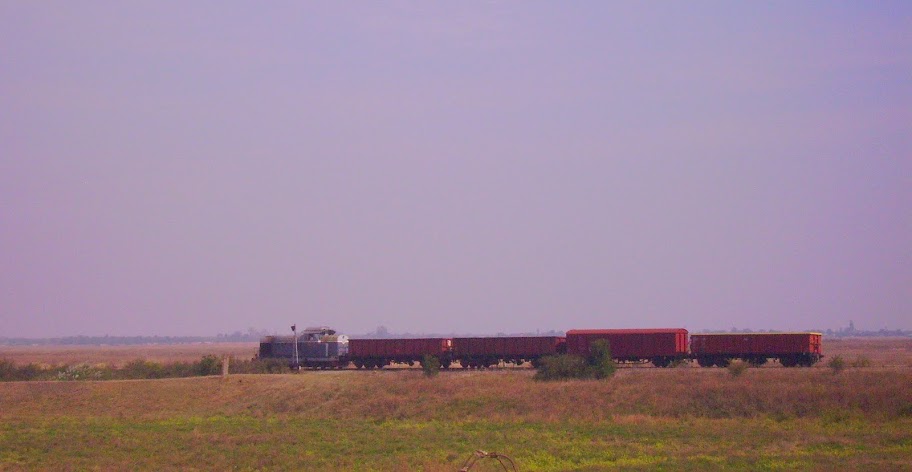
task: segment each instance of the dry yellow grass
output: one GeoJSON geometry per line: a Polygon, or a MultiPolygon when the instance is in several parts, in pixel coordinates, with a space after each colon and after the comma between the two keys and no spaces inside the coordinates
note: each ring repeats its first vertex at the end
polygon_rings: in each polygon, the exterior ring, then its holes
{"type": "Polygon", "coordinates": [[[850,364],[860,356],[870,359],[873,367],[912,367],[912,338],[860,338],[830,339],[824,338],[824,352],[826,356],[831,357],[838,355],[843,357],[850,364]]]}
{"type": "Polygon", "coordinates": [[[252,358],[257,350],[257,343],[193,343],[191,344],[116,346],[0,346],[0,359],[6,359],[14,362],[18,365],[33,363],[44,365],[103,364],[115,366],[121,366],[135,359],[141,359],[159,363],[196,361],[207,354],[219,357],[226,355],[244,359],[252,358]]]}
{"type": "Polygon", "coordinates": [[[849,369],[837,375],[825,368],[803,369],[768,368],[749,369],[737,378],[724,369],[621,369],[610,381],[535,382],[529,369],[447,372],[430,379],[412,369],[393,371],[328,371],[285,374],[128,381],[0,382],[0,469],[195,470],[455,470],[476,447],[510,453],[524,470],[682,469],[687,470],[756,469],[898,469],[912,459],[912,368],[849,369]]]}
{"type": "MultiPolygon", "coordinates": [[[[445,372],[434,378],[425,378],[420,370],[303,372],[291,374],[124,381],[0,382],[0,470],[54,470],[77,469],[114,470],[456,470],[475,448],[512,454],[523,470],[654,470],[658,468],[690,470],[900,470],[912,461],[912,340],[843,340],[824,344],[827,356],[842,355],[850,364],[858,355],[871,359],[871,368],[849,368],[837,375],[823,363],[811,369],[750,368],[735,378],[727,369],[677,368],[624,368],[608,381],[535,382],[530,369],[445,372]]],[[[251,357],[255,344],[198,345],[83,348],[0,348],[0,356],[20,363],[73,364],[82,362],[116,364],[140,357],[159,362],[196,360],[207,354],[251,357]]]]}
{"type": "Polygon", "coordinates": [[[734,379],[723,368],[711,371],[643,369],[627,369],[608,382],[572,381],[545,383],[532,381],[530,371],[452,372],[428,380],[415,371],[367,372],[347,371],[273,375],[234,375],[225,380],[217,377],[147,381],[56,382],[17,382],[0,384],[0,418],[47,416],[93,417],[106,415],[153,418],[178,412],[195,415],[276,414],[305,414],[312,417],[371,419],[417,418],[448,421],[474,419],[554,421],[565,420],[607,420],[622,413],[674,417],[819,417],[827,415],[852,416],[887,419],[912,414],[912,370],[850,370],[838,375],[822,369],[751,369],[734,379]]]}

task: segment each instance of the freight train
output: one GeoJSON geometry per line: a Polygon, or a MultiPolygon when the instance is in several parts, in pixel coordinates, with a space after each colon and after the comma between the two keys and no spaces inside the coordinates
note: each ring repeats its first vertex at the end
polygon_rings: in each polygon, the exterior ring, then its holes
{"type": "Polygon", "coordinates": [[[606,340],[616,361],[624,363],[651,363],[657,367],[666,367],[687,361],[696,361],[700,367],[726,367],[736,358],[758,366],[775,360],[785,367],[810,367],[822,358],[822,334],[810,332],[790,333],[759,333],[691,334],[685,329],[588,329],[567,331],[565,336],[456,337],[445,338],[371,339],[349,339],[327,327],[305,329],[300,336],[268,336],[261,339],[258,358],[287,360],[293,368],[347,368],[350,364],[359,369],[383,368],[394,363],[412,365],[435,357],[442,368],[448,369],[456,363],[463,368],[484,368],[507,363],[518,365],[529,363],[534,367],[539,367],[542,357],[566,354],[587,357],[590,353],[590,345],[597,340],[606,340]]]}

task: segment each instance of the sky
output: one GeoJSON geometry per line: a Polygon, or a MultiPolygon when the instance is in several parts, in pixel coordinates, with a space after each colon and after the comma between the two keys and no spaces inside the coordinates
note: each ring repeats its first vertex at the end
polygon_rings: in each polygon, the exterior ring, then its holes
{"type": "Polygon", "coordinates": [[[912,2],[583,2],[226,2],[222,1],[36,2],[0,0],[0,338],[78,335],[205,335],[253,328],[285,333],[290,325],[329,325],[348,333],[365,333],[381,325],[394,332],[463,333],[527,332],[539,329],[671,327],[799,330],[846,326],[852,319],[858,329],[912,329],[912,2]]]}

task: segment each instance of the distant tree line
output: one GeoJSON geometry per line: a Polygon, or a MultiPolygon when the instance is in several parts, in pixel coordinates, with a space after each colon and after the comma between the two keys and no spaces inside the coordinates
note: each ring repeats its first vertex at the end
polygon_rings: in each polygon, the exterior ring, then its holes
{"type": "MultiPolygon", "coordinates": [[[[853,321],[849,321],[849,326],[835,329],[809,329],[804,331],[816,332],[821,333],[828,337],[840,338],[841,337],[912,337],[912,330],[907,330],[895,329],[891,330],[887,329],[874,330],[862,330],[856,329],[853,321]]],[[[771,333],[784,332],[781,330],[762,330],[740,329],[733,327],[727,330],[713,330],[707,329],[700,331],[704,333],[771,333]]]]}
{"type": "MultiPolygon", "coordinates": [[[[214,336],[112,336],[71,336],[42,338],[0,337],[0,345],[11,346],[52,345],[101,345],[120,346],[124,345],[214,343],[237,342],[257,342],[264,336],[275,334],[265,330],[250,328],[245,332],[221,333],[214,336]]],[[[554,330],[513,333],[499,332],[495,334],[461,333],[395,333],[383,326],[379,326],[373,331],[362,334],[352,334],[350,338],[370,338],[374,339],[393,338],[457,337],[480,336],[564,336],[566,332],[554,330]]],[[[848,327],[833,329],[809,329],[809,331],[822,333],[829,337],[912,337],[912,330],[882,329],[875,331],[856,329],[851,320],[848,327]]],[[[762,330],[740,329],[734,327],[724,330],[703,329],[701,333],[771,333],[782,332],[782,330],[762,330]]]]}

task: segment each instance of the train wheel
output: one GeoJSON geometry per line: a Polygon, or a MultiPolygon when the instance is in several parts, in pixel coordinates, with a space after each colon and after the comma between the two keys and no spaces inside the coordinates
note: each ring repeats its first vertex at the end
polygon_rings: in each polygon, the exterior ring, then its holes
{"type": "Polygon", "coordinates": [[[652,361],[653,365],[657,367],[664,368],[669,366],[671,361],[668,358],[664,357],[657,357],[652,359],[652,361]]]}
{"type": "Polygon", "coordinates": [[[780,363],[783,367],[795,367],[798,363],[797,359],[787,356],[786,357],[782,357],[779,359],[780,363]]]}
{"type": "Polygon", "coordinates": [[[731,359],[723,357],[722,357],[715,359],[714,364],[719,367],[724,368],[729,366],[731,362],[731,359]]]}
{"type": "Polygon", "coordinates": [[[700,367],[712,367],[714,364],[713,360],[709,358],[703,357],[697,357],[697,362],[700,367]]]}

